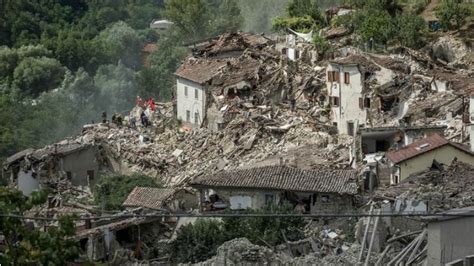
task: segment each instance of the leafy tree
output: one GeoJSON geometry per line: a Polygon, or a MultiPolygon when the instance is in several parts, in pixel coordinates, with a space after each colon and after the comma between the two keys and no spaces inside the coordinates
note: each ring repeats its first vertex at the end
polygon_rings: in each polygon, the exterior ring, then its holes
{"type": "Polygon", "coordinates": [[[209,21],[211,16],[204,0],[171,0],[166,3],[166,8],[163,14],[165,17],[174,22],[180,32],[180,35],[187,36],[189,40],[197,40],[205,38],[208,34],[210,27],[209,21]]]}
{"type": "Polygon", "coordinates": [[[305,16],[303,17],[276,17],[272,22],[272,24],[273,30],[278,31],[285,31],[289,28],[296,31],[301,32],[309,32],[314,26],[315,25],[313,19],[309,16],[305,16]]]}
{"type": "Polygon", "coordinates": [[[235,0],[207,0],[208,4],[210,8],[210,14],[212,15],[212,19],[210,25],[210,35],[216,35],[220,34],[224,32],[234,32],[238,30],[241,26],[243,22],[243,17],[242,19],[240,8],[235,0]]]}
{"type": "Polygon", "coordinates": [[[398,30],[397,31],[397,36],[399,41],[401,45],[413,48],[419,48],[423,42],[422,38],[424,33],[428,30],[425,21],[420,16],[416,16],[407,14],[405,14],[396,18],[396,22],[398,30]]]}
{"type": "Polygon", "coordinates": [[[154,179],[148,176],[140,174],[135,174],[131,176],[119,175],[112,175],[102,176],[96,185],[93,191],[94,193],[94,199],[97,204],[106,210],[116,210],[121,209],[124,201],[130,192],[137,186],[142,187],[160,187],[160,184],[156,183],[154,179]]]}
{"type": "MultiPolygon", "coordinates": [[[[0,218],[0,226],[5,242],[5,249],[3,253],[0,253],[0,263],[6,265],[65,265],[69,262],[71,262],[79,256],[79,243],[71,237],[75,234],[74,224],[71,216],[64,216],[60,218],[58,227],[51,227],[44,231],[32,230],[26,225],[22,219],[15,217],[6,217],[4,216],[0,218]]],[[[24,196],[18,190],[5,187],[0,187],[0,208],[4,214],[18,215],[22,215],[36,205],[44,203],[47,198],[47,193],[43,191],[39,192],[35,192],[28,198],[24,196]]]]}
{"type": "MultiPolygon", "coordinates": [[[[267,244],[274,246],[285,242],[282,232],[284,233],[288,240],[293,241],[298,240],[304,237],[302,229],[305,223],[302,217],[281,217],[277,218],[269,217],[227,217],[223,219],[223,225],[224,233],[231,239],[239,237],[247,237],[252,243],[264,245],[267,244]]],[[[252,210],[246,211],[247,213],[262,214],[268,213],[295,214],[293,207],[289,204],[285,204],[282,206],[268,206],[260,210],[252,210]]]]}
{"type": "Polygon", "coordinates": [[[171,100],[173,92],[172,91],[175,80],[173,74],[187,53],[186,49],[175,45],[180,42],[180,38],[171,32],[170,34],[164,36],[159,40],[158,45],[159,49],[152,54],[149,58],[150,67],[142,69],[136,76],[139,94],[145,97],[154,97],[160,100],[171,100]]]}
{"type": "Polygon", "coordinates": [[[215,255],[218,247],[227,240],[229,240],[224,233],[221,221],[215,220],[207,220],[197,220],[194,224],[190,224],[183,226],[178,230],[177,237],[172,243],[171,248],[171,252],[172,256],[176,262],[181,263],[189,262],[196,263],[207,259],[215,255]]]}
{"type": "Polygon", "coordinates": [[[359,21],[356,24],[356,31],[365,43],[366,42],[372,39],[378,43],[385,44],[394,37],[394,24],[392,19],[388,12],[384,10],[374,9],[368,9],[358,16],[359,21]]]}
{"type": "Polygon", "coordinates": [[[41,93],[57,87],[61,82],[64,76],[65,70],[61,63],[55,59],[44,57],[37,58],[29,57],[21,61],[15,69],[13,76],[13,84],[23,93],[28,96],[37,96],[41,93]]]}
{"type": "Polygon", "coordinates": [[[97,108],[101,108],[109,113],[120,111],[130,110],[133,105],[137,90],[134,71],[126,67],[121,62],[117,65],[106,65],[100,66],[94,78],[95,86],[97,86],[99,93],[95,100],[96,100],[95,105],[97,108]]]}
{"type": "Polygon", "coordinates": [[[110,62],[113,63],[120,61],[126,66],[133,69],[138,69],[141,63],[141,49],[143,45],[140,37],[136,31],[125,23],[121,21],[114,24],[99,34],[98,40],[101,45],[103,53],[110,58],[110,62]]]}
{"type": "MultiPolygon", "coordinates": [[[[227,217],[220,220],[215,220],[209,219],[203,220],[199,220],[195,223],[181,227],[177,234],[177,238],[172,242],[170,251],[174,259],[179,263],[183,263],[190,262],[194,263],[208,259],[216,254],[216,250],[222,243],[235,238],[245,237],[255,244],[265,245],[269,244],[274,246],[284,242],[283,232],[290,241],[298,240],[303,238],[304,219],[300,217],[227,217]]],[[[261,210],[250,210],[243,212],[257,214],[262,213],[294,213],[292,206],[286,204],[280,207],[269,206],[261,210]]]]}
{"type": "Polygon", "coordinates": [[[317,50],[319,55],[322,56],[326,54],[332,47],[330,43],[323,37],[317,34],[313,36],[313,43],[317,50]]]}
{"type": "Polygon", "coordinates": [[[456,29],[460,29],[464,23],[467,17],[471,16],[471,10],[466,6],[462,4],[457,0],[443,0],[441,4],[436,8],[435,14],[440,21],[441,27],[445,30],[451,29],[455,26],[456,29]],[[453,22],[454,21],[454,26],[452,21],[453,22]]]}
{"type": "Polygon", "coordinates": [[[324,19],[321,12],[318,2],[314,0],[293,0],[288,4],[287,11],[289,17],[301,17],[310,16],[316,24],[321,25],[325,24],[324,23],[324,19]]]}

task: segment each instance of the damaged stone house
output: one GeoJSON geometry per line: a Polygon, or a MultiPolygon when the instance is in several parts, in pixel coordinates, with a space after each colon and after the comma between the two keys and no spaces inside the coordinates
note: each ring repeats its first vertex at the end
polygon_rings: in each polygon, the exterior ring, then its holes
{"type": "Polygon", "coordinates": [[[140,208],[145,210],[170,212],[175,213],[187,212],[197,208],[198,204],[198,198],[192,191],[182,188],[164,188],[142,187],[135,187],[124,202],[122,206],[128,209],[135,209],[140,208]]]}
{"type": "Polygon", "coordinates": [[[281,205],[288,202],[294,206],[296,210],[306,213],[331,212],[336,212],[351,209],[354,203],[354,197],[358,191],[356,170],[303,170],[286,166],[265,166],[256,168],[220,172],[215,174],[198,178],[191,182],[191,186],[199,190],[200,194],[200,205],[201,211],[215,211],[227,209],[235,210],[250,209],[260,209],[270,205],[281,205]]]}
{"type": "Polygon", "coordinates": [[[447,140],[436,134],[415,142],[398,150],[387,152],[386,156],[389,162],[391,170],[390,179],[392,184],[396,184],[413,174],[421,172],[429,168],[434,164],[450,165],[455,160],[456,160],[470,164],[474,164],[474,154],[467,146],[447,140]]]}
{"type": "Polygon", "coordinates": [[[206,122],[212,128],[223,123],[219,117],[208,117],[207,111],[211,103],[215,100],[213,96],[233,97],[239,90],[252,88],[255,84],[255,79],[257,78],[258,62],[250,58],[242,58],[245,51],[249,48],[258,50],[269,45],[271,41],[265,37],[254,35],[247,33],[233,33],[221,35],[218,39],[212,41],[203,47],[194,49],[193,55],[187,58],[175,73],[177,80],[176,94],[177,104],[177,116],[188,128],[198,128],[206,122]],[[226,76],[214,81],[222,72],[226,72],[226,76]]]}
{"type": "Polygon", "coordinates": [[[98,152],[93,145],[85,145],[77,143],[67,143],[63,144],[59,143],[38,150],[28,149],[11,156],[6,160],[3,166],[3,175],[10,180],[10,183],[15,185],[25,195],[29,195],[34,191],[43,187],[47,187],[47,183],[60,179],[65,178],[74,186],[93,186],[97,181],[101,167],[101,164],[97,155],[98,152]]]}
{"type": "Polygon", "coordinates": [[[331,117],[334,125],[337,129],[339,134],[354,136],[358,127],[363,127],[367,124],[368,110],[371,108],[372,94],[369,90],[369,81],[373,74],[381,69],[363,56],[359,55],[352,55],[347,57],[330,61],[326,69],[327,73],[326,86],[329,98],[328,101],[331,108],[331,117]]]}

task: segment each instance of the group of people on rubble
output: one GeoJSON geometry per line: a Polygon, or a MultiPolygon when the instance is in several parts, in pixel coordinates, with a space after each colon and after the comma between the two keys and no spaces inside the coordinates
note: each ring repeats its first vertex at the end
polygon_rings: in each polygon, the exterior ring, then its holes
{"type": "MultiPolygon", "coordinates": [[[[140,96],[137,96],[136,101],[136,106],[139,107],[139,117],[141,124],[144,128],[151,126],[151,122],[149,118],[156,109],[157,107],[154,98],[150,98],[144,102],[140,96]]],[[[114,113],[110,121],[118,126],[126,124],[133,129],[137,129],[137,114],[132,111],[129,115],[127,122],[127,117],[124,119],[120,113],[114,113]],[[125,124],[124,122],[125,119],[125,124]]],[[[107,117],[107,111],[103,111],[101,116],[103,124],[108,122],[107,117]]]]}

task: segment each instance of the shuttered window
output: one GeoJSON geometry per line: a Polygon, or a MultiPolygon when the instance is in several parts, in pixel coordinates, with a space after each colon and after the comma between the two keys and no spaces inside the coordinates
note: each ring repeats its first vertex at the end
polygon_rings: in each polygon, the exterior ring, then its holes
{"type": "Polygon", "coordinates": [[[350,84],[350,76],[349,72],[344,72],[344,83],[346,84],[350,84]]]}

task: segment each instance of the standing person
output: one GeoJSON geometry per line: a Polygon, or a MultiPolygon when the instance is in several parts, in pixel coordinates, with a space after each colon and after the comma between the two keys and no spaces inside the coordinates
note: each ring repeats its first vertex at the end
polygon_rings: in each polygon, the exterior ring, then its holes
{"type": "Polygon", "coordinates": [[[148,127],[148,118],[145,113],[146,112],[142,111],[140,116],[141,122],[144,127],[148,127]]]}
{"type": "Polygon", "coordinates": [[[134,115],[130,115],[130,126],[132,129],[136,129],[136,119],[134,115]]]}
{"type": "Polygon", "coordinates": [[[143,101],[140,96],[137,95],[136,100],[136,105],[140,107],[142,107],[143,103],[143,101]]]}
{"type": "Polygon", "coordinates": [[[102,114],[102,123],[106,123],[107,121],[107,115],[106,111],[103,111],[102,114]]]}

